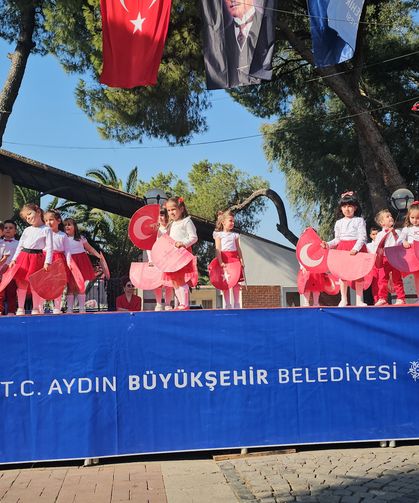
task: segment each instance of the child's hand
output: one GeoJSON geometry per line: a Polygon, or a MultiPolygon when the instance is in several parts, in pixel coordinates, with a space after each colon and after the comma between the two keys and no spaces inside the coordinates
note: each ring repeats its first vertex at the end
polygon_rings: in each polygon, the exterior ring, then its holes
{"type": "Polygon", "coordinates": [[[49,265],[51,264],[45,263],[43,267],[45,271],[48,271],[49,265]]]}
{"type": "Polygon", "coordinates": [[[403,247],[407,249],[411,247],[411,244],[407,241],[403,241],[403,247]]]}
{"type": "Polygon", "coordinates": [[[154,267],[154,265],[150,260],[148,263],[149,268],[150,267],[154,267]]]}
{"type": "Polygon", "coordinates": [[[15,267],[14,266],[16,262],[13,260],[9,263],[9,268],[15,267]]]}
{"type": "Polygon", "coordinates": [[[351,250],[350,253],[350,255],[355,255],[359,252],[356,250],[351,250]]]}
{"type": "Polygon", "coordinates": [[[1,265],[7,260],[7,256],[6,255],[1,258],[0,259],[0,265],[1,265]]]}
{"type": "Polygon", "coordinates": [[[176,242],[175,243],[175,247],[178,248],[184,247],[184,244],[182,242],[178,241],[176,242]]]}
{"type": "Polygon", "coordinates": [[[321,241],[320,246],[325,249],[329,248],[328,247],[328,246],[327,242],[323,241],[321,241]]]}

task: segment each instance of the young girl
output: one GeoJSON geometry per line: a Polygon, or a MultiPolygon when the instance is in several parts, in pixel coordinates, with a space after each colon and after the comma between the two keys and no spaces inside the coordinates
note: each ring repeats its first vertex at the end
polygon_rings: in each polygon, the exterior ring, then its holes
{"type": "MultiPolygon", "coordinates": [[[[77,224],[73,218],[68,218],[64,220],[64,228],[69,240],[71,257],[75,262],[79,269],[85,281],[90,281],[95,279],[95,273],[87,252],[100,259],[100,254],[87,242],[86,238],[80,235],[77,224]]],[[[85,313],[85,294],[80,294],[73,278],[68,285],[67,308],[67,312],[73,312],[74,302],[74,296],[78,295],[79,313],[85,313]]]]}
{"type": "MultiPolygon", "coordinates": [[[[24,305],[29,284],[29,276],[35,272],[43,268],[47,270],[52,261],[53,245],[53,237],[51,229],[44,224],[42,211],[37,204],[29,203],[24,205],[20,213],[21,217],[30,225],[23,232],[16,250],[9,267],[16,267],[17,269],[14,279],[17,285],[17,290],[18,308],[15,315],[25,315],[24,305]],[[42,253],[45,249],[45,255],[42,253]]],[[[32,298],[33,304],[32,315],[39,315],[42,300],[36,292],[32,290],[32,298]]]]}
{"type": "MultiPolygon", "coordinates": [[[[155,311],[163,311],[162,296],[162,291],[164,286],[165,290],[165,310],[172,310],[171,303],[173,299],[173,287],[170,286],[169,281],[162,286],[154,290],[156,300],[156,304],[155,311]]],[[[162,207],[160,210],[158,224],[158,232],[157,239],[168,232],[169,222],[169,218],[168,213],[166,207],[162,207]]],[[[154,266],[151,260],[151,251],[147,250],[148,261],[150,267],[154,266]]]]}
{"type": "MultiPolygon", "coordinates": [[[[239,260],[242,268],[239,281],[231,290],[233,291],[233,305],[235,309],[241,308],[240,301],[240,281],[244,281],[243,273],[244,263],[238,233],[233,232],[234,226],[234,216],[232,212],[228,210],[223,212],[219,212],[213,236],[216,248],[216,257],[221,267],[225,268],[227,263],[239,260]]],[[[223,290],[222,292],[224,297],[225,309],[231,309],[231,294],[230,290],[223,290]]]]}
{"type": "MultiPolygon", "coordinates": [[[[171,238],[175,240],[175,246],[178,248],[183,247],[191,250],[192,245],[198,241],[196,228],[188,214],[183,198],[179,197],[170,197],[166,204],[166,208],[171,222],[169,228],[169,234],[171,238]]],[[[196,258],[180,270],[173,273],[164,273],[163,278],[171,281],[175,289],[175,293],[179,302],[177,309],[189,309],[189,286],[196,286],[198,278],[196,258]]]]}
{"type": "MultiPolygon", "coordinates": [[[[63,226],[60,213],[56,210],[47,210],[44,215],[45,224],[50,227],[53,233],[53,251],[52,262],[61,261],[65,267],[67,278],[68,285],[72,279],[71,271],[67,265],[70,263],[71,257],[70,245],[68,236],[62,231],[63,226]]],[[[53,314],[61,314],[61,304],[62,294],[54,299],[54,303],[53,314]]]]}
{"type": "MultiPolygon", "coordinates": [[[[359,252],[368,252],[365,244],[367,239],[366,226],[364,219],[360,217],[361,211],[359,203],[355,193],[351,191],[347,191],[341,195],[338,205],[338,215],[343,214],[343,218],[338,219],[335,225],[335,238],[327,243],[323,241],[322,248],[336,248],[340,250],[349,250],[351,255],[355,255],[359,252]]],[[[363,277],[355,281],[356,301],[356,306],[366,306],[367,304],[363,302],[363,277]]],[[[340,286],[341,300],[338,307],[348,306],[347,291],[349,285],[349,281],[340,280],[340,286]]]]}
{"type": "MultiPolygon", "coordinates": [[[[399,237],[398,244],[402,243],[404,248],[410,248],[415,241],[419,241],[419,201],[414,201],[410,206],[407,214],[404,221],[404,225],[399,237]]],[[[419,269],[413,273],[414,277],[415,286],[416,294],[419,300],[419,269]]]]}

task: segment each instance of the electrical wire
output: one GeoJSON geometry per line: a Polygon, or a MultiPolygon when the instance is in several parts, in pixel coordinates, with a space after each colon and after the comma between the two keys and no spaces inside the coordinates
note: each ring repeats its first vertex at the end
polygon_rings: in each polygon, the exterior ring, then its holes
{"type": "MultiPolygon", "coordinates": [[[[94,147],[72,146],[34,144],[4,141],[3,143],[10,145],[25,146],[41,148],[77,150],[128,150],[159,149],[182,148],[232,142],[237,141],[259,138],[263,136],[262,134],[251,135],[213,140],[177,145],[144,146],[109,147],[94,147]]],[[[375,108],[354,114],[351,114],[334,118],[327,118],[328,122],[337,122],[349,119],[384,109],[390,109],[409,102],[415,102],[419,99],[419,95],[417,96],[390,104],[385,104],[375,108]]],[[[306,126],[301,126],[294,128],[286,128],[287,131],[291,131],[300,129],[306,126]]]]}

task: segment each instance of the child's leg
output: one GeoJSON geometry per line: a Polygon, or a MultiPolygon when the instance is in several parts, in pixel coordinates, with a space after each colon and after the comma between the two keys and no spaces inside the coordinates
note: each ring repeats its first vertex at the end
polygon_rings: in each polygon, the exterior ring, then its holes
{"type": "Polygon", "coordinates": [[[241,308],[240,299],[240,285],[238,284],[233,287],[233,291],[234,307],[235,309],[239,309],[241,308]]]}
{"type": "Polygon", "coordinates": [[[398,304],[399,303],[404,303],[405,299],[405,294],[403,280],[400,271],[394,268],[392,268],[392,272],[391,273],[393,281],[394,291],[396,294],[397,300],[399,300],[398,304]]]}
{"type": "Polygon", "coordinates": [[[223,290],[222,292],[224,299],[225,309],[231,309],[230,291],[228,288],[227,290],[223,290]]]}
{"type": "Polygon", "coordinates": [[[79,292],[78,297],[79,313],[85,313],[86,311],[85,306],[86,298],[86,294],[80,294],[79,292]]]}
{"type": "Polygon", "coordinates": [[[303,307],[307,307],[310,306],[310,292],[305,292],[301,295],[303,295],[303,307]]]}
{"type": "Polygon", "coordinates": [[[178,309],[184,309],[189,307],[189,289],[188,285],[183,285],[175,289],[175,292],[178,299],[179,303],[178,309]]]}
{"type": "Polygon", "coordinates": [[[356,306],[360,307],[364,307],[368,305],[363,301],[363,291],[364,281],[362,278],[361,280],[357,280],[355,283],[356,301],[356,306]]]}
{"type": "Polygon", "coordinates": [[[156,288],[154,291],[155,298],[156,300],[156,304],[162,304],[162,288],[160,287],[161,288],[156,288]]]}
{"type": "Polygon", "coordinates": [[[340,279],[339,281],[340,285],[340,288],[341,300],[338,305],[340,307],[344,307],[348,305],[347,292],[348,287],[348,283],[347,282],[340,279]]]}
{"type": "Polygon", "coordinates": [[[314,291],[312,292],[313,296],[313,306],[319,306],[319,302],[320,292],[316,291],[314,291]]]}
{"type": "Polygon", "coordinates": [[[54,299],[54,309],[57,314],[59,310],[61,313],[61,307],[62,295],[61,295],[54,299]]]}
{"type": "Polygon", "coordinates": [[[68,313],[72,313],[73,312],[74,304],[74,293],[72,292],[67,294],[67,311],[68,313]]]}
{"type": "Polygon", "coordinates": [[[165,290],[165,303],[166,307],[171,305],[173,298],[173,288],[171,287],[167,287],[166,285],[165,290]]]}
{"type": "Polygon", "coordinates": [[[32,310],[32,314],[39,314],[44,311],[43,310],[43,305],[44,299],[42,299],[33,289],[32,292],[32,305],[33,303],[32,310]]]}

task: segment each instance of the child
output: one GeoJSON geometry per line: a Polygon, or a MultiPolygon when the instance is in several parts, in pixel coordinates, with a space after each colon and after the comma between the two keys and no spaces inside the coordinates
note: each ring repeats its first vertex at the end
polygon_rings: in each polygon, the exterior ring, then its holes
{"type": "MultiPolygon", "coordinates": [[[[75,262],[79,269],[85,281],[90,281],[96,278],[95,273],[87,252],[95,256],[100,259],[100,255],[87,241],[85,237],[80,235],[76,221],[72,218],[68,218],[64,220],[64,228],[69,240],[71,257],[75,262]]],[[[74,296],[78,295],[79,313],[85,313],[85,294],[80,294],[73,278],[68,285],[67,308],[67,312],[72,313],[74,305],[74,296]]]]}
{"type": "MultiPolygon", "coordinates": [[[[4,233],[3,238],[0,242],[0,281],[2,275],[7,269],[18,246],[18,240],[15,238],[17,230],[16,223],[12,220],[5,220],[3,229],[4,233]]],[[[7,301],[7,314],[15,314],[17,306],[16,283],[13,279],[0,294],[0,315],[5,312],[5,301],[7,301]]]]}
{"type": "MultiPolygon", "coordinates": [[[[415,241],[419,241],[419,201],[414,201],[410,206],[404,221],[404,225],[399,237],[398,244],[402,243],[404,248],[410,248],[415,241]]],[[[413,273],[415,285],[416,293],[419,302],[419,269],[413,273]]]]}
{"type": "MultiPolygon", "coordinates": [[[[375,304],[378,300],[378,269],[374,265],[372,273],[373,274],[370,287],[364,294],[364,300],[366,295],[369,297],[368,304],[375,304]],[[372,296],[372,303],[371,300],[371,294],[372,296]]],[[[371,225],[369,233],[369,237],[371,238],[371,242],[367,243],[366,246],[368,253],[376,253],[376,249],[375,240],[377,235],[380,229],[377,225],[371,225]]]]}
{"type": "MultiPolygon", "coordinates": [[[[387,305],[387,298],[389,293],[388,284],[391,275],[394,290],[397,296],[396,305],[405,304],[405,295],[402,277],[400,271],[391,266],[386,257],[384,255],[377,268],[378,272],[378,299],[375,303],[375,306],[380,306],[387,305]]],[[[378,233],[374,243],[376,251],[383,239],[385,238],[384,247],[395,246],[397,243],[399,236],[398,232],[394,228],[394,220],[391,213],[387,208],[378,212],[375,219],[378,224],[382,227],[382,230],[378,233]]]]}
{"type": "MultiPolygon", "coordinates": [[[[216,257],[221,267],[226,267],[226,263],[239,260],[242,268],[239,281],[232,289],[233,295],[234,309],[241,308],[240,301],[240,286],[239,282],[244,280],[243,273],[244,263],[239,238],[239,234],[233,232],[234,226],[234,214],[230,211],[219,211],[217,220],[213,237],[215,241],[216,251],[216,257]]],[[[230,290],[223,290],[222,292],[224,297],[225,309],[231,309],[231,294],[230,290]]]]}
{"type": "MultiPolygon", "coordinates": [[[[170,221],[169,234],[171,238],[175,240],[175,246],[178,248],[183,247],[191,250],[192,245],[196,243],[198,239],[195,226],[188,214],[183,198],[179,197],[170,197],[166,203],[166,207],[170,221]]],[[[196,258],[180,270],[173,273],[164,273],[163,278],[171,281],[175,289],[175,293],[179,302],[177,309],[182,310],[189,309],[189,286],[196,286],[198,278],[198,273],[196,263],[196,258]]]]}
{"type": "Polygon", "coordinates": [[[4,232],[4,223],[2,222],[0,222],[0,242],[3,238],[4,232]]]}
{"type": "MultiPolygon", "coordinates": [[[[29,284],[29,276],[35,272],[43,268],[47,270],[52,261],[53,241],[52,230],[44,224],[42,211],[37,204],[30,203],[24,205],[20,213],[21,217],[30,225],[23,232],[18,244],[16,251],[9,266],[17,268],[14,278],[17,285],[17,290],[18,308],[15,315],[25,315],[24,305],[29,284]],[[45,249],[45,255],[42,253],[45,249]]],[[[32,299],[33,303],[32,314],[39,315],[42,300],[36,292],[32,290],[32,299]]]]}
{"type": "MultiPolygon", "coordinates": [[[[44,215],[45,223],[53,232],[53,253],[52,262],[61,261],[65,267],[67,278],[67,283],[70,283],[72,276],[68,266],[69,262],[70,264],[71,256],[70,245],[68,236],[60,229],[63,227],[61,216],[57,210],[48,210],[44,215]]],[[[62,294],[54,299],[54,303],[53,314],[61,314],[61,304],[62,294]]]]}
{"type": "MultiPolygon", "coordinates": [[[[158,234],[157,239],[168,232],[169,222],[169,218],[167,210],[165,207],[162,207],[159,212],[158,229],[158,234]]],[[[165,310],[172,310],[171,304],[173,297],[173,288],[168,284],[163,285],[165,289],[165,310]]],[[[162,297],[162,293],[163,287],[159,287],[154,290],[156,301],[155,311],[163,311],[162,297]]],[[[150,267],[154,266],[151,260],[151,254],[150,250],[147,250],[148,261],[150,267]]]]}
{"type": "MultiPolygon", "coordinates": [[[[343,214],[343,218],[338,219],[335,225],[335,238],[327,243],[323,241],[322,244],[323,249],[328,247],[333,248],[335,247],[340,250],[349,250],[351,255],[356,255],[359,251],[368,252],[365,244],[367,236],[366,233],[366,225],[364,219],[360,217],[361,211],[359,203],[355,193],[351,191],[347,191],[341,195],[338,205],[338,215],[343,214]]],[[[363,300],[363,277],[355,281],[356,301],[356,306],[362,307],[367,305],[363,300]]],[[[340,279],[340,286],[341,300],[338,307],[348,306],[347,291],[350,282],[340,279]]]]}

